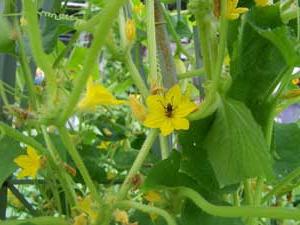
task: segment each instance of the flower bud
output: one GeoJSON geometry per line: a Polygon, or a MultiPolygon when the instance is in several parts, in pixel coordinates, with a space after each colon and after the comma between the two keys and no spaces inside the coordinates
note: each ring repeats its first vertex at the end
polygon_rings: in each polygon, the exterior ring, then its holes
{"type": "Polygon", "coordinates": [[[126,37],[128,41],[129,42],[135,41],[134,40],[136,36],[136,29],[135,22],[133,20],[129,19],[126,21],[125,30],[126,37]]]}

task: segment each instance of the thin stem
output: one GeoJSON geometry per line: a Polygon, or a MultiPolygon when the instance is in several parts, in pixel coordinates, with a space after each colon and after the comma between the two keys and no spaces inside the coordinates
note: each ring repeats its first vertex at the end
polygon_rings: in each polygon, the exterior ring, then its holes
{"type": "Polygon", "coordinates": [[[161,153],[162,160],[167,159],[169,156],[170,151],[169,150],[169,145],[168,140],[170,140],[166,137],[161,135],[159,137],[160,141],[160,145],[161,153]]]}
{"type": "Polygon", "coordinates": [[[97,202],[101,202],[100,199],[100,197],[94,184],[84,163],[81,158],[72,141],[66,128],[65,127],[61,127],[60,126],[59,131],[62,141],[66,147],[70,155],[76,166],[80,172],[86,184],[90,191],[92,196],[97,202]]]}
{"type": "Polygon", "coordinates": [[[26,136],[20,132],[4,123],[0,121],[0,130],[4,132],[4,134],[16,140],[32,147],[37,150],[41,153],[48,155],[48,153],[47,149],[33,138],[26,136]]]}
{"type": "Polygon", "coordinates": [[[125,62],[132,78],[135,84],[145,100],[148,95],[149,95],[149,92],[147,87],[139,72],[134,63],[131,56],[130,52],[128,51],[125,56],[125,62]]]}
{"type": "Polygon", "coordinates": [[[57,85],[56,84],[55,71],[53,70],[51,62],[49,62],[49,58],[44,52],[42,44],[42,40],[41,35],[39,30],[39,26],[38,19],[35,6],[33,1],[31,1],[23,0],[23,10],[24,16],[28,23],[27,27],[28,26],[26,30],[29,37],[29,39],[33,56],[37,64],[44,72],[47,79],[47,92],[50,105],[55,101],[57,85]]]}
{"type": "Polygon", "coordinates": [[[156,39],[155,23],[154,12],[154,0],[148,0],[146,1],[146,5],[147,19],[146,17],[147,25],[147,40],[148,52],[149,72],[148,80],[151,87],[152,84],[156,84],[161,81],[159,79],[158,81],[157,64],[157,60],[156,39]]]}
{"type": "Polygon", "coordinates": [[[225,0],[220,0],[221,6],[220,28],[220,39],[218,49],[218,54],[215,69],[212,79],[216,81],[217,81],[220,76],[222,71],[222,67],[225,55],[226,50],[227,34],[228,25],[228,21],[226,18],[227,5],[227,1],[225,0]]]}
{"type": "Polygon", "coordinates": [[[247,179],[244,183],[244,188],[246,203],[249,205],[253,205],[254,201],[253,200],[253,196],[252,192],[251,183],[250,179],[247,179]]]}
{"type": "Polygon", "coordinates": [[[177,75],[178,79],[183,79],[201,76],[203,76],[207,73],[205,73],[205,69],[203,68],[199,68],[201,69],[197,69],[185,72],[186,73],[182,73],[177,75]]]}
{"type": "Polygon", "coordinates": [[[182,53],[190,60],[191,64],[193,64],[195,60],[192,55],[188,53],[188,52],[184,47],[181,42],[180,38],[179,38],[177,33],[172,23],[172,21],[168,11],[163,7],[163,11],[164,17],[166,21],[168,29],[174,40],[176,44],[177,52],[181,52],[182,53]]]}
{"type": "Polygon", "coordinates": [[[92,71],[93,66],[97,61],[98,55],[103,45],[105,44],[106,36],[109,32],[109,31],[112,26],[114,19],[116,18],[120,8],[125,2],[127,0],[112,0],[107,3],[105,7],[101,12],[101,19],[98,20],[98,24],[95,28],[94,38],[90,49],[87,54],[83,65],[83,69],[81,73],[78,77],[75,82],[75,86],[70,96],[68,103],[59,118],[59,124],[62,125],[67,121],[68,117],[72,114],[74,109],[80,97],[80,95],[83,90],[84,89],[90,74],[92,71]]]}
{"type": "Polygon", "coordinates": [[[146,139],[142,146],[142,147],[137,156],[122,185],[118,197],[120,200],[125,198],[131,186],[131,179],[137,174],[140,169],[150,150],[158,134],[158,130],[156,129],[152,129],[149,134],[148,134],[146,139]]]}
{"type": "Polygon", "coordinates": [[[229,218],[242,217],[261,217],[265,218],[284,219],[289,219],[300,220],[300,210],[298,209],[283,208],[275,207],[255,207],[247,206],[238,207],[230,206],[220,206],[214,205],[205,200],[200,194],[192,189],[184,187],[179,187],[174,190],[177,190],[177,193],[190,199],[200,208],[207,213],[216,216],[229,218]]]}
{"type": "Polygon", "coordinates": [[[280,192],[283,188],[293,180],[298,177],[300,176],[300,167],[290,173],[277,184],[266,196],[265,195],[261,201],[263,203],[264,203],[268,201],[275,195],[280,192]]]}
{"type": "Polygon", "coordinates": [[[146,205],[139,203],[131,201],[121,201],[116,203],[116,207],[125,208],[133,208],[149,214],[151,213],[159,215],[163,217],[166,221],[168,225],[176,225],[176,223],[175,219],[171,217],[169,213],[168,214],[165,210],[152,206],[146,205]]]}

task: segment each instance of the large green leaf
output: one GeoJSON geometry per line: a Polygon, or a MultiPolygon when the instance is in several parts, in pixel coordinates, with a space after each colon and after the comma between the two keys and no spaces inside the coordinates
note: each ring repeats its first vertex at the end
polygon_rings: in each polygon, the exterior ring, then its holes
{"type": "Polygon", "coordinates": [[[179,141],[181,145],[182,149],[182,156],[180,168],[180,171],[188,175],[195,180],[202,189],[202,193],[207,193],[204,195],[216,195],[216,193],[220,191],[218,182],[216,176],[208,159],[207,158],[207,153],[203,146],[204,141],[208,131],[210,127],[214,120],[214,116],[210,117],[202,120],[194,121],[190,124],[190,129],[187,131],[182,131],[179,136],[179,141]]]}
{"type": "Polygon", "coordinates": [[[288,173],[297,168],[300,167],[300,160],[299,162],[300,154],[300,129],[297,124],[276,124],[274,128],[274,147],[276,154],[274,166],[277,175],[283,176],[288,173]]]}
{"type": "Polygon", "coordinates": [[[248,108],[242,103],[238,101],[230,99],[222,99],[222,106],[217,111],[215,120],[206,138],[204,146],[208,152],[208,158],[210,161],[215,172],[217,178],[221,186],[238,183],[248,178],[260,176],[270,177],[272,173],[272,169],[271,158],[268,152],[268,148],[261,129],[254,119],[248,108]]]}
{"type": "Polygon", "coordinates": [[[69,223],[65,220],[61,218],[49,217],[39,217],[35,218],[22,220],[9,220],[1,222],[1,225],[54,225],[52,224],[59,225],[69,225],[69,223]]]}
{"type": "Polygon", "coordinates": [[[186,186],[195,188],[198,187],[198,186],[195,181],[190,178],[190,177],[183,173],[179,172],[180,164],[180,158],[181,156],[179,152],[173,151],[169,158],[165,160],[161,161],[154,166],[149,173],[143,185],[143,190],[147,191],[148,190],[152,189],[156,189],[160,187],[169,187],[186,186]]]}
{"type": "Polygon", "coordinates": [[[238,29],[236,29],[236,23],[229,32],[234,32],[239,36],[235,37],[233,33],[229,33],[229,41],[234,40],[236,44],[230,44],[231,63],[230,67],[230,71],[232,78],[232,85],[229,91],[228,95],[233,98],[244,102],[250,109],[255,119],[262,127],[265,132],[267,125],[273,106],[269,101],[275,89],[282,79],[285,72],[294,64],[299,61],[299,56],[295,40],[291,35],[288,27],[281,22],[280,17],[279,5],[275,5],[261,8],[255,7],[249,12],[242,21],[238,29]]]}
{"type": "Polygon", "coordinates": [[[23,152],[22,152],[21,148],[18,142],[13,139],[6,136],[4,136],[0,141],[0,157],[1,161],[0,166],[0,186],[2,186],[3,182],[17,169],[17,165],[12,161],[19,155],[25,153],[23,152]]]}

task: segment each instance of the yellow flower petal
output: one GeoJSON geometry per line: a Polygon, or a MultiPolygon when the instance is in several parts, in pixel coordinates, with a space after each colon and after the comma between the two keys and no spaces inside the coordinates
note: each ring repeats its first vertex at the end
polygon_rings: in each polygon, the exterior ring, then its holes
{"type": "Polygon", "coordinates": [[[29,146],[26,150],[27,151],[27,155],[21,155],[14,159],[14,162],[22,169],[20,173],[18,174],[18,178],[21,178],[29,176],[35,178],[37,173],[41,166],[41,162],[40,157],[37,153],[33,148],[29,146]]]}
{"type": "Polygon", "coordinates": [[[155,112],[152,114],[148,114],[144,122],[144,125],[151,128],[158,128],[160,127],[163,122],[164,124],[165,119],[164,116],[165,118],[164,114],[160,114],[160,113],[155,114],[155,112]]]}
{"type": "Polygon", "coordinates": [[[103,86],[100,84],[94,83],[91,78],[90,80],[89,78],[87,85],[87,89],[86,93],[84,97],[78,104],[79,109],[84,110],[95,110],[96,106],[101,105],[112,105],[123,104],[127,101],[118,100],[103,86]]]}
{"type": "Polygon", "coordinates": [[[269,1],[267,0],[255,0],[256,6],[261,7],[267,6],[269,3],[269,1]]]}
{"type": "Polygon", "coordinates": [[[165,120],[163,124],[160,126],[161,134],[164,136],[166,136],[173,132],[174,128],[172,122],[172,120],[170,119],[166,119],[168,120],[165,120]]]}
{"type": "Polygon", "coordinates": [[[181,91],[181,90],[178,84],[176,85],[175,85],[170,89],[169,90],[166,95],[166,101],[170,103],[176,107],[180,102],[182,96],[181,91]]]}
{"type": "Polygon", "coordinates": [[[183,118],[173,118],[172,121],[172,123],[175,129],[178,130],[188,130],[189,128],[189,121],[187,119],[183,118]]]}
{"type": "Polygon", "coordinates": [[[149,111],[159,112],[163,114],[164,110],[165,100],[163,97],[164,96],[156,95],[151,95],[147,98],[146,103],[149,109],[149,111]]]}
{"type": "Polygon", "coordinates": [[[144,197],[147,201],[155,203],[156,202],[160,202],[162,200],[160,194],[157,192],[153,191],[149,191],[144,197]]]}

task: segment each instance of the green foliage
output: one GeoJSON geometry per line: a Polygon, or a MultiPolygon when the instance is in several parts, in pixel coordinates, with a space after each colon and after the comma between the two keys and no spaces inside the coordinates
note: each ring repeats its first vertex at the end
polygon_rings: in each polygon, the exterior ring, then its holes
{"type": "Polygon", "coordinates": [[[274,166],[277,176],[283,176],[289,173],[300,166],[299,158],[300,156],[299,145],[300,147],[300,127],[296,124],[276,124],[274,128],[274,155],[275,161],[274,166]]]}
{"type": "Polygon", "coordinates": [[[15,43],[12,38],[13,37],[12,30],[7,19],[0,15],[0,28],[1,32],[0,39],[0,53],[7,53],[14,54],[15,52],[15,43]]]}
{"type": "MultiPolygon", "coordinates": [[[[198,224],[205,225],[242,225],[244,224],[240,218],[223,218],[209,215],[202,210],[195,206],[191,201],[187,201],[184,205],[184,206],[181,218],[181,224],[184,225],[194,225],[198,224]]],[[[224,205],[223,201],[220,205],[224,205]]]]}
{"type": "Polygon", "coordinates": [[[2,222],[1,221],[1,225],[52,225],[54,224],[59,225],[69,225],[69,223],[65,220],[60,218],[50,217],[37,217],[35,218],[23,220],[9,220],[2,222]]]}
{"type": "Polygon", "coordinates": [[[255,119],[262,127],[264,132],[267,126],[268,120],[273,109],[272,101],[270,103],[271,96],[276,87],[280,82],[288,68],[296,62],[299,61],[299,57],[294,40],[289,33],[288,28],[281,22],[279,9],[278,5],[261,8],[253,8],[245,17],[241,23],[233,22],[230,30],[228,44],[234,50],[230,51],[231,60],[230,69],[230,73],[232,77],[232,85],[229,91],[228,95],[233,98],[243,102],[248,106],[253,114],[255,119]],[[233,45],[231,41],[235,41],[233,45]]]}
{"type": "Polygon", "coordinates": [[[9,137],[5,136],[0,140],[0,157],[1,161],[0,166],[0,187],[6,179],[17,169],[17,166],[13,161],[17,156],[21,154],[25,154],[25,152],[22,152],[20,145],[17,141],[9,137]]]}
{"type": "Polygon", "coordinates": [[[260,176],[269,177],[272,175],[271,159],[268,152],[268,148],[261,129],[253,118],[251,113],[243,103],[229,99],[222,99],[222,106],[217,111],[215,120],[206,138],[204,145],[208,152],[208,158],[210,161],[215,172],[217,178],[221,186],[238,183],[248,178],[260,176]]]}

